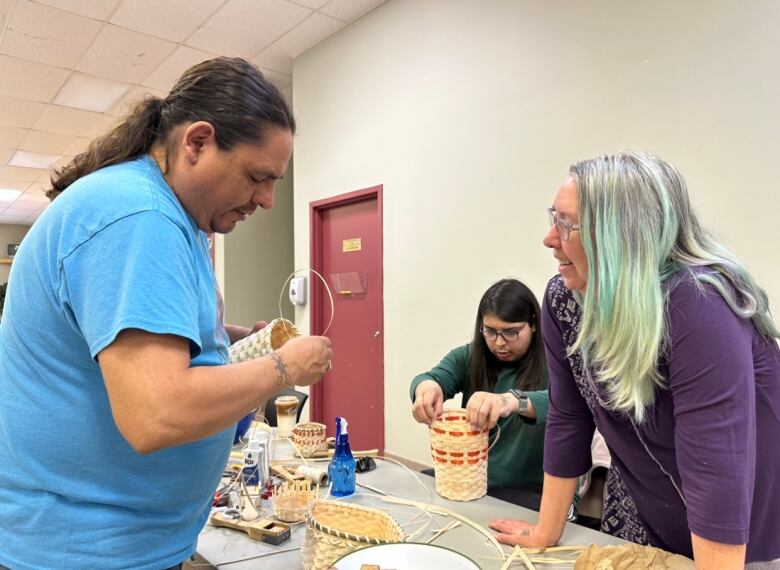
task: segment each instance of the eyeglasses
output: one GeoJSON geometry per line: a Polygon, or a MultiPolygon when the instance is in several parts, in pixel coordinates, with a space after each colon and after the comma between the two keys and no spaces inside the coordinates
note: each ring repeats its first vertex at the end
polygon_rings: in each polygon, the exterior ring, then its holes
{"type": "Polygon", "coordinates": [[[568,241],[571,236],[571,231],[580,231],[580,224],[572,224],[559,218],[557,213],[554,208],[547,208],[548,218],[550,226],[556,226],[559,235],[562,241],[568,241]]]}
{"type": "Polygon", "coordinates": [[[495,342],[500,337],[506,342],[512,342],[518,340],[520,332],[526,327],[521,327],[507,329],[500,331],[485,327],[479,328],[480,331],[487,340],[495,342]]]}

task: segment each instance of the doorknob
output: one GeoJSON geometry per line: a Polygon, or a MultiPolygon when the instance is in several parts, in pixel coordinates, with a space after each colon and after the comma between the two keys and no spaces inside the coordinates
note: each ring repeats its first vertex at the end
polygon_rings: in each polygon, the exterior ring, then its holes
{"type": "Polygon", "coordinates": [[[375,339],[376,338],[380,336],[380,331],[375,331],[373,335],[375,339]]]}

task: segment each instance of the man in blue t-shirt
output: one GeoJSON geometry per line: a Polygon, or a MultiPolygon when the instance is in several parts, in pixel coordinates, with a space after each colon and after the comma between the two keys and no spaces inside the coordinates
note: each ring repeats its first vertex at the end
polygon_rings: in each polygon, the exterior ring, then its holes
{"type": "Polygon", "coordinates": [[[316,383],[331,364],[330,342],[324,337],[296,338],[266,358],[228,365],[228,345],[252,331],[224,325],[221,298],[211,264],[206,232],[228,233],[257,208],[272,208],[274,183],[286,172],[295,125],[284,99],[253,65],[241,59],[217,58],[190,68],[165,99],[146,99],[114,130],[52,177],[54,201],[26,236],[14,261],[0,332],[0,537],[0,565],[16,569],[67,568],[126,568],[156,570],[176,567],[193,554],[230,449],[236,421],[286,386],[316,383]]]}

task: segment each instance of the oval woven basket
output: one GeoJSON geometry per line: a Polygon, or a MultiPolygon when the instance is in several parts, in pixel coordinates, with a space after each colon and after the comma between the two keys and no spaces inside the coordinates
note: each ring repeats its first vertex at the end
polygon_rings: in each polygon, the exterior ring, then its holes
{"type": "Polygon", "coordinates": [[[317,451],[327,450],[326,435],[326,425],[315,422],[297,424],[292,431],[292,441],[299,453],[304,457],[312,457],[317,451]]]}
{"type": "Polygon", "coordinates": [[[307,528],[302,551],[302,562],[304,570],[328,570],[336,560],[350,552],[373,545],[403,542],[407,539],[396,521],[386,513],[380,510],[339,501],[318,500],[313,503],[307,514],[307,528]]]}
{"type": "Polygon", "coordinates": [[[430,443],[435,472],[435,486],[438,494],[448,499],[460,501],[468,501],[480,498],[487,493],[488,427],[475,432],[466,420],[466,409],[446,409],[440,418],[432,423],[430,429],[430,443]]]}
{"type": "Polygon", "coordinates": [[[262,329],[253,333],[231,345],[229,349],[230,362],[235,363],[262,357],[283,346],[289,340],[301,335],[294,323],[286,319],[279,318],[273,320],[262,329]]]}

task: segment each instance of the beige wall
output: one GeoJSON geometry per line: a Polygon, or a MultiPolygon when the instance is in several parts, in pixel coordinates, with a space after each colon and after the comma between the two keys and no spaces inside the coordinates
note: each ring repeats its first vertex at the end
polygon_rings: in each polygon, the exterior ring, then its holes
{"type": "MultiPolygon", "coordinates": [[[[293,269],[293,165],[291,161],[286,177],[276,184],[274,207],[268,211],[258,208],[252,216],[224,237],[223,256],[219,265],[223,266],[224,280],[222,287],[225,303],[225,322],[251,327],[256,321],[261,319],[269,321],[279,316],[279,294],[284,282],[293,269]]],[[[281,310],[287,318],[292,318],[294,313],[285,293],[281,310]]]]}
{"type": "MultiPolygon", "coordinates": [[[[540,242],[547,229],[544,212],[573,160],[629,147],[651,150],[670,158],[684,172],[702,217],[731,244],[768,290],[776,308],[780,295],[780,269],[775,251],[780,238],[780,198],[773,170],[780,154],[780,76],[775,72],[780,45],[780,3],[771,0],[688,2],[665,0],[647,2],[556,0],[390,0],[294,61],[295,109],[301,128],[296,140],[295,255],[297,267],[309,263],[308,202],[376,184],[384,184],[385,370],[387,451],[417,460],[428,461],[427,437],[409,416],[408,384],[413,375],[432,366],[450,347],[468,341],[478,298],[491,281],[510,275],[524,279],[539,295],[556,266],[540,242]]],[[[309,322],[305,308],[298,321],[309,322]]]]}
{"type": "MultiPolygon", "coordinates": [[[[7,254],[7,245],[11,243],[19,243],[29,230],[31,226],[24,225],[0,224],[0,258],[5,258],[7,254]]],[[[5,264],[0,264],[0,283],[6,283],[9,277],[11,265],[5,264]]]]}

